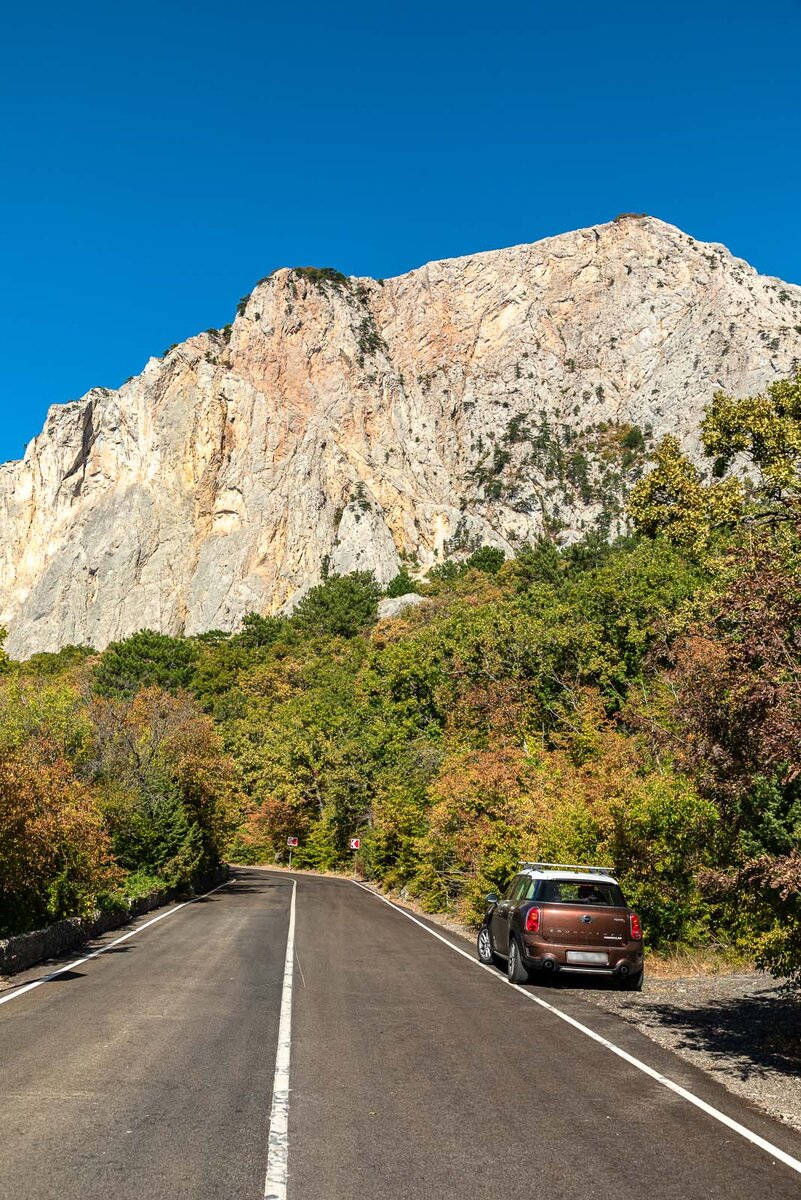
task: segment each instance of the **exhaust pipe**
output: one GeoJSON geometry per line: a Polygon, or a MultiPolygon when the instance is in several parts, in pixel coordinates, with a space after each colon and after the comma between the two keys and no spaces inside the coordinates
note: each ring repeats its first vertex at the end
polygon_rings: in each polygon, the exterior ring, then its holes
{"type": "Polygon", "coordinates": [[[617,968],[616,973],[620,978],[624,978],[628,976],[630,972],[630,968],[628,964],[624,962],[620,964],[617,968]]]}
{"type": "Polygon", "coordinates": [[[555,971],[557,965],[554,957],[549,956],[544,958],[542,965],[542,968],[547,971],[555,971]]]}

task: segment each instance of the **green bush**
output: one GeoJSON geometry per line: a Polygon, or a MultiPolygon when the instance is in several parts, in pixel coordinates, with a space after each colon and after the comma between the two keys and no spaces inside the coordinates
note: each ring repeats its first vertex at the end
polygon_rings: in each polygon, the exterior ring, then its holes
{"type": "Polygon", "coordinates": [[[354,637],[377,619],[378,601],[382,593],[371,572],[356,571],[346,575],[333,575],[309,591],[298,604],[292,616],[292,626],[304,635],[354,637]]]}
{"type": "Polygon", "coordinates": [[[264,617],[254,612],[249,612],[243,618],[240,632],[237,636],[237,641],[244,647],[248,649],[267,647],[273,644],[287,631],[288,623],[285,618],[273,616],[264,617]]]}
{"type": "Polygon", "coordinates": [[[642,431],[639,426],[634,425],[624,436],[621,443],[625,448],[634,452],[642,452],[645,448],[645,439],[642,431]]]}
{"type": "Polygon", "coordinates": [[[348,279],[342,272],[330,267],[308,267],[297,267],[292,269],[294,274],[316,285],[331,284],[336,287],[346,287],[349,283],[348,279]]]}
{"type": "Polygon", "coordinates": [[[172,691],[189,688],[193,680],[197,651],[193,643],[185,639],[172,637],[145,629],[122,641],[111,643],[105,651],[94,673],[94,688],[98,695],[113,697],[132,696],[142,688],[157,687],[172,691]]]}
{"type": "Polygon", "coordinates": [[[506,557],[502,549],[490,546],[483,546],[467,558],[465,565],[467,569],[475,569],[490,575],[496,575],[506,561],[506,557]]]}
{"type": "Polygon", "coordinates": [[[421,592],[419,583],[412,578],[406,568],[402,567],[398,573],[390,582],[387,586],[385,592],[385,596],[393,598],[408,594],[421,592]]]}

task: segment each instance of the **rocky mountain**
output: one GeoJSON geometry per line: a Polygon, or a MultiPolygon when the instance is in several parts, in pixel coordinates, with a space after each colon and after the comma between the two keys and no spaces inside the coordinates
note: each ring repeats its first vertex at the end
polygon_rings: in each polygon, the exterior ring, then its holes
{"type": "Polygon", "coordinates": [[[168,632],[234,628],[246,611],[288,608],[323,572],[370,568],[386,583],[404,562],[417,571],[486,543],[512,550],[544,531],[567,541],[594,527],[618,529],[626,490],[642,470],[650,443],[671,430],[696,454],[699,417],[717,387],[744,394],[789,371],[801,356],[801,288],[759,275],[721,246],[701,243],[657,219],[629,215],[603,225],[504,250],[433,263],[392,280],[347,278],[329,269],[282,269],[257,284],[226,329],[208,331],[172,348],[116,391],[96,387],[78,401],[54,407],[22,460],[0,466],[0,623],[9,628],[8,648],[17,658],[72,642],[102,646],[145,625],[168,632]]]}

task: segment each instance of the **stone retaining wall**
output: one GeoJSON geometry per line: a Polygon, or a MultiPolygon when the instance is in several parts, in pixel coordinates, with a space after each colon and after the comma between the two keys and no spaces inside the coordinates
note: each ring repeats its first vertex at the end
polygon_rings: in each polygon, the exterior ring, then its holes
{"type": "Polygon", "coordinates": [[[126,910],[98,912],[87,918],[69,918],[44,929],[0,940],[0,975],[14,974],[40,962],[66,952],[111,929],[122,927],[136,917],[160,907],[174,900],[204,893],[227,879],[230,873],[227,864],[197,877],[190,888],[159,891],[129,902],[126,910]]]}

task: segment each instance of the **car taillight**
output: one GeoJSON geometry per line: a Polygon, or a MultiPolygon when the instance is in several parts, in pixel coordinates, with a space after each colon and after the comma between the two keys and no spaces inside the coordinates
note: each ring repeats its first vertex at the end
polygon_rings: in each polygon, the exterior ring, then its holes
{"type": "Polygon", "coordinates": [[[642,932],[640,918],[636,913],[630,913],[630,924],[631,938],[634,940],[642,940],[642,932]]]}
{"type": "Polygon", "coordinates": [[[525,919],[525,928],[527,932],[532,933],[538,932],[540,925],[540,910],[536,907],[532,907],[528,912],[525,919]]]}

